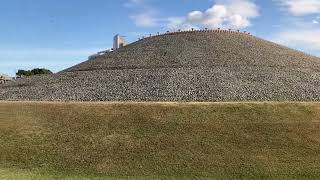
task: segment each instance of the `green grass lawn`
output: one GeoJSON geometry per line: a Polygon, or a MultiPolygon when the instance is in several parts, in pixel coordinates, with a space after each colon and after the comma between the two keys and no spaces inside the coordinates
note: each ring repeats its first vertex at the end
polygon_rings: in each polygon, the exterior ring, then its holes
{"type": "Polygon", "coordinates": [[[142,179],[187,179],[204,178],[249,179],[266,178],[285,179],[320,179],[320,103],[169,103],[60,103],[38,102],[0,102],[0,179],[118,179],[142,179]]]}
{"type": "Polygon", "coordinates": [[[55,179],[66,179],[75,180],[79,179],[82,180],[89,179],[91,178],[83,176],[69,175],[70,176],[63,174],[50,172],[42,171],[34,169],[25,170],[13,168],[0,168],[0,179],[3,180],[12,180],[16,179],[23,180],[36,180],[55,179]]]}

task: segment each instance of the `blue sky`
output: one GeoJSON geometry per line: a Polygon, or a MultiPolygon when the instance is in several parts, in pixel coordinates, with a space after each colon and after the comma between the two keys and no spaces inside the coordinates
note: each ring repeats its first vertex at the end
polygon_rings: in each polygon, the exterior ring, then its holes
{"type": "Polygon", "coordinates": [[[111,48],[113,36],[118,33],[125,35],[130,42],[134,41],[139,37],[150,33],[161,32],[168,30],[196,28],[215,28],[219,27],[246,30],[259,37],[292,47],[320,57],[320,0],[79,0],[58,1],[48,0],[0,0],[0,73],[12,75],[19,69],[29,69],[37,67],[48,68],[56,72],[85,60],[90,55],[98,51],[111,48]]]}

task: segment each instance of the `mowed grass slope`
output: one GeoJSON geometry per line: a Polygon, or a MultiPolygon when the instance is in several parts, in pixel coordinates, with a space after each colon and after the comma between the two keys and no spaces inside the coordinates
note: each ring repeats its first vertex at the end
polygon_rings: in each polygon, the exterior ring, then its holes
{"type": "MultiPolygon", "coordinates": [[[[144,103],[63,103],[31,102],[0,102],[0,177],[11,177],[9,172],[35,172],[40,176],[53,177],[60,173],[59,177],[93,177],[172,178],[200,177],[207,178],[320,178],[320,103],[314,103],[144,103]]],[[[34,174],[19,174],[23,176],[30,176],[33,180],[34,174]]]]}

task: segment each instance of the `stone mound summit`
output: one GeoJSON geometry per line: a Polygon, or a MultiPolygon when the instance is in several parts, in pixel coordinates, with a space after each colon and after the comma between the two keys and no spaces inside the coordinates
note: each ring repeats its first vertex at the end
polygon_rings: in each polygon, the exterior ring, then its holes
{"type": "Polygon", "coordinates": [[[315,57],[247,34],[234,32],[198,31],[188,31],[190,32],[169,33],[140,40],[117,50],[87,61],[52,75],[38,76],[23,79],[0,86],[0,100],[6,100],[79,101],[320,101],[320,58],[315,57]]]}

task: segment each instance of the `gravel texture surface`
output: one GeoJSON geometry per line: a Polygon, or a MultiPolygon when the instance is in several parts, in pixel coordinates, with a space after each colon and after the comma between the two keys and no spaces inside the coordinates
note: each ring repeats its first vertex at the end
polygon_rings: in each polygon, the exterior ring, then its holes
{"type": "Polygon", "coordinates": [[[253,36],[241,33],[215,32],[182,32],[167,34],[144,39],[131,44],[123,48],[97,58],[80,64],[53,75],[39,76],[23,79],[0,86],[0,100],[76,101],[320,101],[320,59],[258,38],[253,36]]]}

